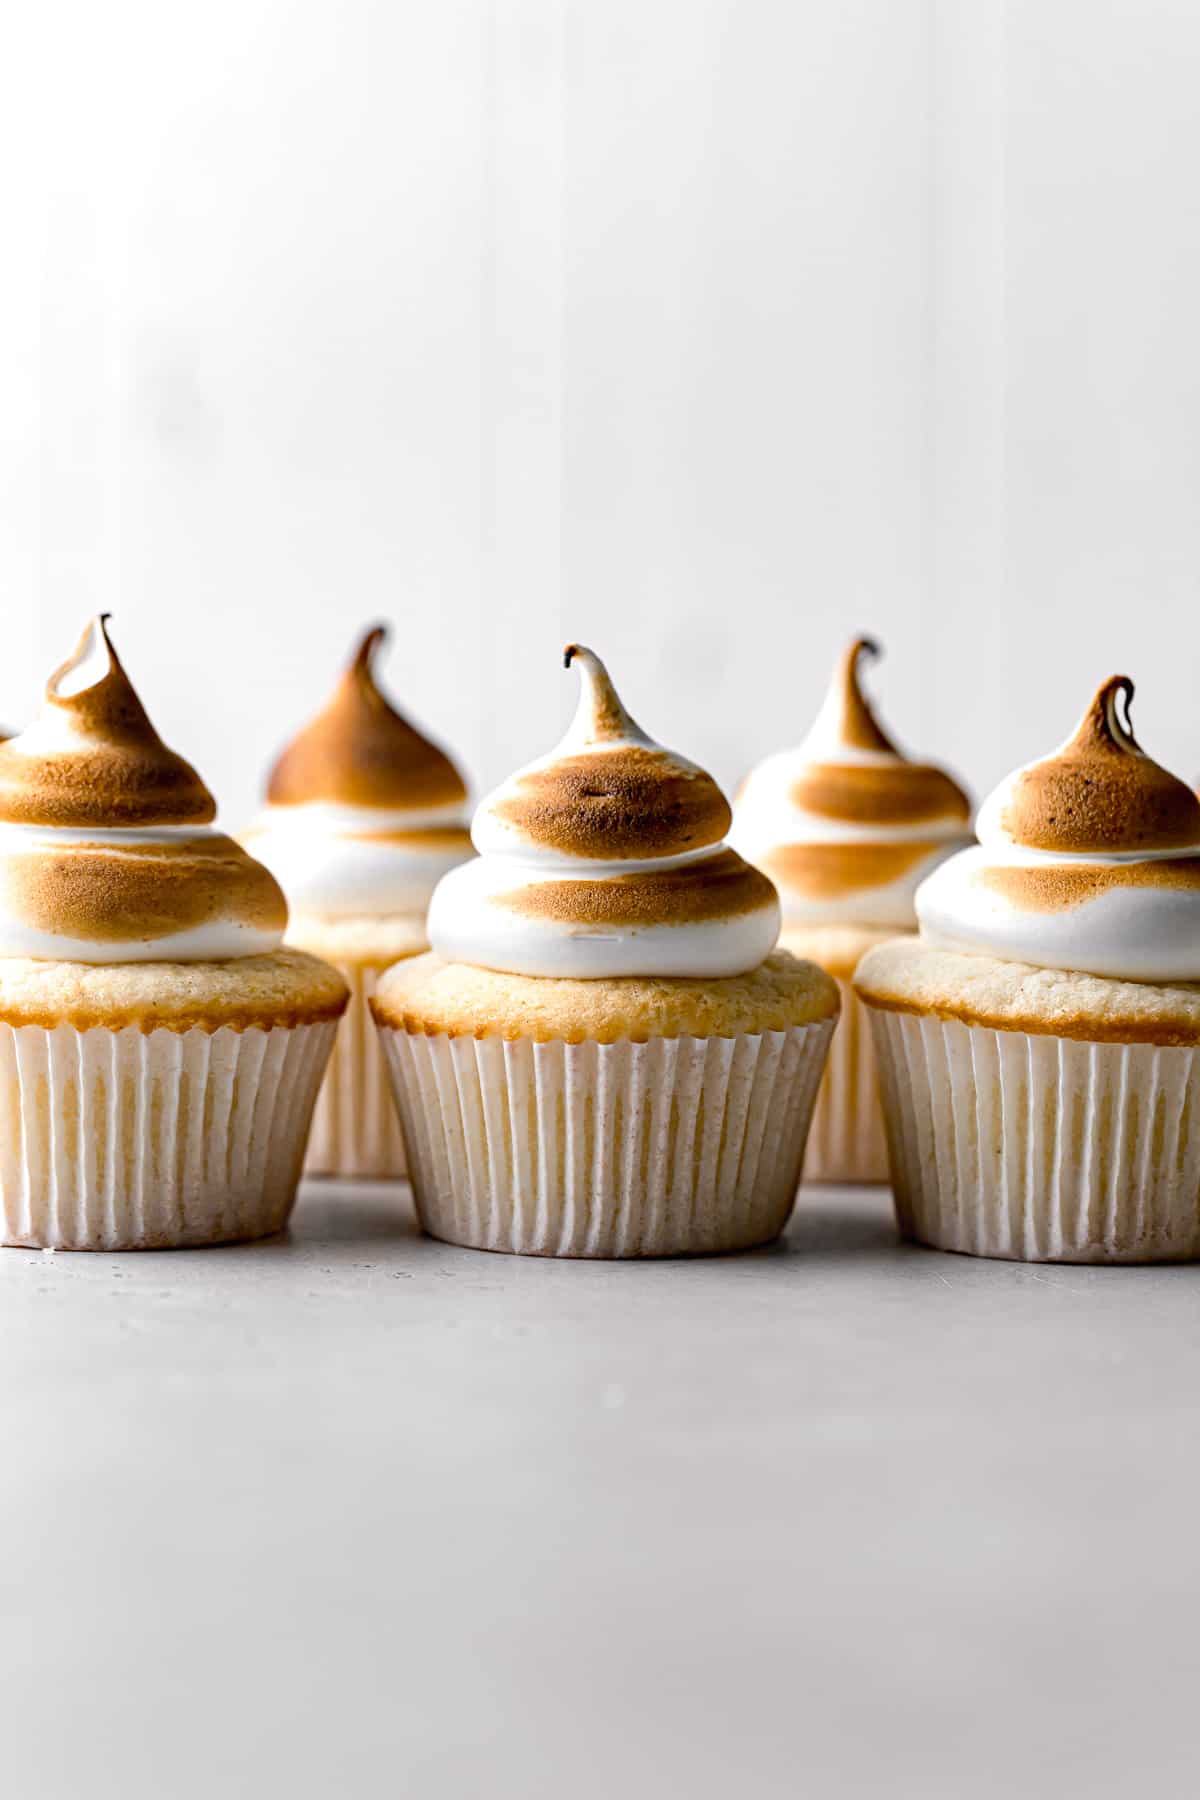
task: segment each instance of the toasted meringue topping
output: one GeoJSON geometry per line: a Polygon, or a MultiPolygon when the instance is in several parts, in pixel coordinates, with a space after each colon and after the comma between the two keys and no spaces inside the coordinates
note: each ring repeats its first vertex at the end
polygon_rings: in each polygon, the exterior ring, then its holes
{"type": "Polygon", "coordinates": [[[0,822],[58,826],[136,827],[208,823],[215,817],[215,802],[194,768],[162,743],[116,655],[108,634],[107,615],[99,615],[88,623],[72,656],[51,675],[45,690],[45,713],[32,726],[0,746],[0,822]]]}
{"type": "Polygon", "coordinates": [[[877,640],[863,635],[851,641],[836,665],[825,701],[807,740],[810,746],[823,742],[837,751],[859,751],[892,759],[901,757],[897,747],[879,723],[860,683],[860,667],[863,662],[877,660],[882,652],[877,640]]]}
{"type": "Polygon", "coordinates": [[[796,749],[771,755],[751,773],[738,795],[731,841],[779,885],[785,921],[797,924],[849,923],[906,928],[914,924],[913,897],[921,880],[946,856],[970,839],[970,801],[960,786],[940,767],[908,760],[878,721],[861,685],[861,667],[881,653],[875,640],[861,636],[850,643],[836,665],[827,695],[807,736],[796,749]]]}
{"type": "Polygon", "coordinates": [[[1100,687],[1074,735],[1053,755],[1017,771],[988,802],[979,829],[1028,848],[1074,854],[1171,851],[1200,842],[1200,802],[1189,786],[1149,758],[1136,742],[1128,716],[1134,683],[1126,676],[1114,676],[1100,687]]]}
{"type": "Polygon", "coordinates": [[[770,882],[723,844],[730,808],[712,778],[689,761],[657,745],[625,711],[600,660],[588,649],[570,644],[564,661],[582,674],[580,704],[570,731],[555,751],[519,772],[480,804],[471,832],[480,858],[445,877],[435,893],[429,915],[429,939],[442,957],[518,974],[594,978],[629,976],[724,976],[756,968],[775,944],[779,925],[778,899],[770,882]]]}
{"type": "Polygon", "coordinates": [[[1200,979],[1200,802],[1188,787],[1146,756],[1133,735],[1129,714],[1134,684],[1121,675],[1101,686],[1075,734],[1055,754],[1015,772],[987,799],[978,816],[979,846],[945,863],[921,888],[916,901],[923,934],[946,947],[983,951],[1001,958],[1127,980],[1167,981],[1200,979]]]}
{"type": "Polygon", "coordinates": [[[721,844],[731,822],[730,805],[707,772],[655,744],[625,710],[602,663],[589,649],[569,644],[564,653],[564,666],[577,665],[584,679],[574,724],[554,756],[521,772],[486,802],[476,823],[476,835],[486,825],[489,848],[523,839],[529,845],[561,856],[631,860],[672,856],[721,844]]]}
{"type": "Polygon", "coordinates": [[[438,880],[473,855],[466,819],[467,788],[453,762],[392,709],[375,682],[374,661],[387,632],[379,625],[364,634],[326,709],[286,749],[269,777],[268,804],[243,839],[280,880],[294,913],[333,918],[412,916],[422,921],[438,880]]]}
{"type": "Polygon", "coordinates": [[[159,740],[116,654],[103,615],[89,624],[74,655],[49,679],[44,715],[26,731],[0,747],[0,955],[89,962],[221,960],[271,951],[282,941],[287,909],[276,881],[233,841],[209,827],[216,806],[194,769],[159,740]]]}
{"type": "Polygon", "coordinates": [[[278,807],[320,803],[338,806],[408,812],[464,807],[467,795],[463,779],[447,755],[405,720],[389,703],[376,684],[373,662],[388,633],[385,626],[377,624],[365,633],[325,708],[304,728],[279,757],[268,779],[267,802],[278,807]]]}

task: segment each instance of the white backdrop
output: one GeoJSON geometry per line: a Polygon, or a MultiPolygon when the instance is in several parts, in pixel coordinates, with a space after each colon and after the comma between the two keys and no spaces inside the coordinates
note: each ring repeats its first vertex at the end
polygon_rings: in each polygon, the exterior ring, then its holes
{"type": "Polygon", "coordinates": [[[1123,667],[1139,678],[1143,740],[1186,773],[1200,772],[1194,676],[1200,542],[1200,12],[1186,0],[559,0],[218,0],[205,6],[47,1],[10,32],[0,88],[6,250],[0,282],[0,717],[19,724],[88,611],[112,608],[118,642],[164,735],[201,765],[234,824],[247,815],[271,751],[321,698],[360,623],[382,614],[397,624],[392,686],[486,784],[553,740],[572,698],[556,654],[567,635],[601,649],[643,723],[732,782],[752,757],[800,734],[840,640],[866,626],[889,642],[884,709],[903,737],[961,767],[978,787],[1062,735],[1101,677],[1123,667]]]}

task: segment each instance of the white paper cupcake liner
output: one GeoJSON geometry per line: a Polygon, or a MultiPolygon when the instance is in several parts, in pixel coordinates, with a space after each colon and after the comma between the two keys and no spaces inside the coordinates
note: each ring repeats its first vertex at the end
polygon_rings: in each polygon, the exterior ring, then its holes
{"type": "Polygon", "coordinates": [[[340,963],[336,965],[350,987],[350,1002],[339,1027],[327,1073],[316,1102],[305,1169],[308,1175],[382,1179],[404,1177],[407,1173],[404,1139],[392,1092],[385,1059],[368,1003],[384,970],[360,964],[340,963]]]}
{"type": "Polygon", "coordinates": [[[476,1248],[550,1256],[625,1257],[725,1251],[769,1241],[781,1231],[792,1210],[806,1138],[833,1021],[733,1038],[677,1038],[611,1044],[515,1041],[382,1031],[405,1129],[414,1196],[423,1227],[437,1238],[476,1248]]]}
{"type": "Polygon", "coordinates": [[[878,1071],[867,1011],[848,982],[838,978],[843,1010],[832,1040],[826,1072],[818,1092],[804,1167],[804,1180],[816,1183],[881,1183],[889,1178],[887,1147],[879,1090],[878,1071]]]}
{"type": "Polygon", "coordinates": [[[1200,1049],[1081,1042],[991,1029],[870,1008],[879,1059],[897,1213],[902,1232],[928,1245],[983,1256],[1033,1261],[1128,1262],[1194,1259],[1200,1254],[1200,1049]]]}
{"type": "Polygon", "coordinates": [[[311,1111],[336,1025],[331,1021],[271,1029],[109,1030],[0,1025],[0,1231],[6,1244],[46,1248],[115,1250],[208,1244],[264,1236],[283,1228],[294,1202],[311,1111]]]}

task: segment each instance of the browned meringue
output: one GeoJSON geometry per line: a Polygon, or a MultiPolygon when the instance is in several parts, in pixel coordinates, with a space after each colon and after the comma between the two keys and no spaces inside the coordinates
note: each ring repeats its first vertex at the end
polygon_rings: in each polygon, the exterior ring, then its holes
{"type": "Polygon", "coordinates": [[[194,768],[162,744],[119,661],[103,615],[89,623],[75,652],[47,683],[45,712],[28,730],[0,746],[0,956],[100,963],[144,961],[215,961],[272,952],[281,942],[287,916],[283,896],[274,878],[233,840],[210,828],[216,805],[194,768]]]}
{"type": "MultiPolygon", "coordinates": [[[[626,712],[603,665],[598,666],[587,692],[590,709],[587,740],[580,746],[518,773],[492,801],[492,816],[527,845],[569,857],[627,860],[671,857],[722,843],[732,820],[728,802],[712,777],[694,764],[651,742],[626,712]]],[[[566,668],[582,653],[578,645],[568,645],[563,655],[566,668]]]]}
{"type": "Polygon", "coordinates": [[[380,623],[366,631],[328,703],[280,755],[268,779],[267,798],[270,806],[292,806],[317,802],[340,806],[375,808],[390,811],[459,808],[466,802],[466,785],[449,757],[398,713],[379,690],[373,671],[374,660],[388,633],[380,623]]]}
{"type": "Polygon", "coordinates": [[[133,688],[109,638],[106,614],[88,624],[72,656],[50,676],[45,692],[46,714],[26,731],[0,745],[0,822],[66,827],[96,825],[110,828],[209,823],[217,812],[213,798],[192,766],[162,743],[133,688]],[[107,657],[107,668],[95,683],[73,692],[65,686],[94,648],[107,657]]]}
{"type": "Polygon", "coordinates": [[[1052,756],[1018,771],[988,813],[995,813],[998,831],[1011,842],[1029,849],[1070,853],[1168,851],[1200,843],[1200,801],[1190,787],[1149,758],[1136,741],[1128,716],[1134,683],[1124,675],[1112,677],[1098,689],[1075,734],[1052,756]]]}
{"type": "Polygon", "coordinates": [[[1200,979],[1200,801],[1188,786],[1150,759],[1137,743],[1128,717],[1134,684],[1122,675],[1101,685],[1073,736],[1053,754],[1015,772],[987,799],[978,816],[979,846],[949,860],[922,887],[917,903],[922,933],[937,944],[1046,968],[1066,969],[1121,980],[1176,981],[1200,979]]]}
{"type": "Polygon", "coordinates": [[[471,832],[480,858],[445,877],[435,892],[429,916],[430,940],[440,955],[514,973],[587,979],[641,975],[725,975],[750,969],[770,952],[778,932],[778,901],[770,881],[724,845],[729,806],[713,779],[695,764],[655,743],[626,712],[600,659],[586,647],[571,644],[563,657],[582,677],[575,722],[558,748],[518,772],[480,804],[471,832]]]}
{"type": "Polygon", "coordinates": [[[378,687],[373,664],[387,633],[381,625],[365,632],[327,707],[300,734],[278,760],[268,784],[268,801],[246,839],[282,884],[296,919],[410,918],[422,926],[431,895],[441,876],[472,856],[464,781],[451,759],[391,708],[378,687]]]}
{"type": "Polygon", "coordinates": [[[839,921],[910,929],[914,922],[913,897],[917,884],[943,857],[970,838],[970,800],[952,776],[936,765],[908,760],[881,726],[860,684],[863,665],[881,653],[874,639],[859,636],[850,642],[835,667],[825,701],[807,737],[797,749],[771,755],[749,775],[738,796],[731,842],[779,885],[786,923],[812,925],[839,921]]]}

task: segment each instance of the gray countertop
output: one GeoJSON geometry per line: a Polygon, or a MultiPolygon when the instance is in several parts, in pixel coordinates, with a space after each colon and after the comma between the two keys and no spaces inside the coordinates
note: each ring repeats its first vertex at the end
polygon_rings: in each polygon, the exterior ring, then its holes
{"type": "Polygon", "coordinates": [[[812,1189],[780,1246],[738,1258],[636,1265],[537,1262],[459,1251],[420,1238],[394,1191],[327,1184],[307,1189],[289,1237],[260,1247],[119,1257],[0,1252],[3,1581],[0,1677],[7,1792],[30,1797],[393,1796],[816,1796],[1193,1794],[1200,1342],[1198,1271],[989,1265],[898,1245],[882,1195],[812,1189]]]}

